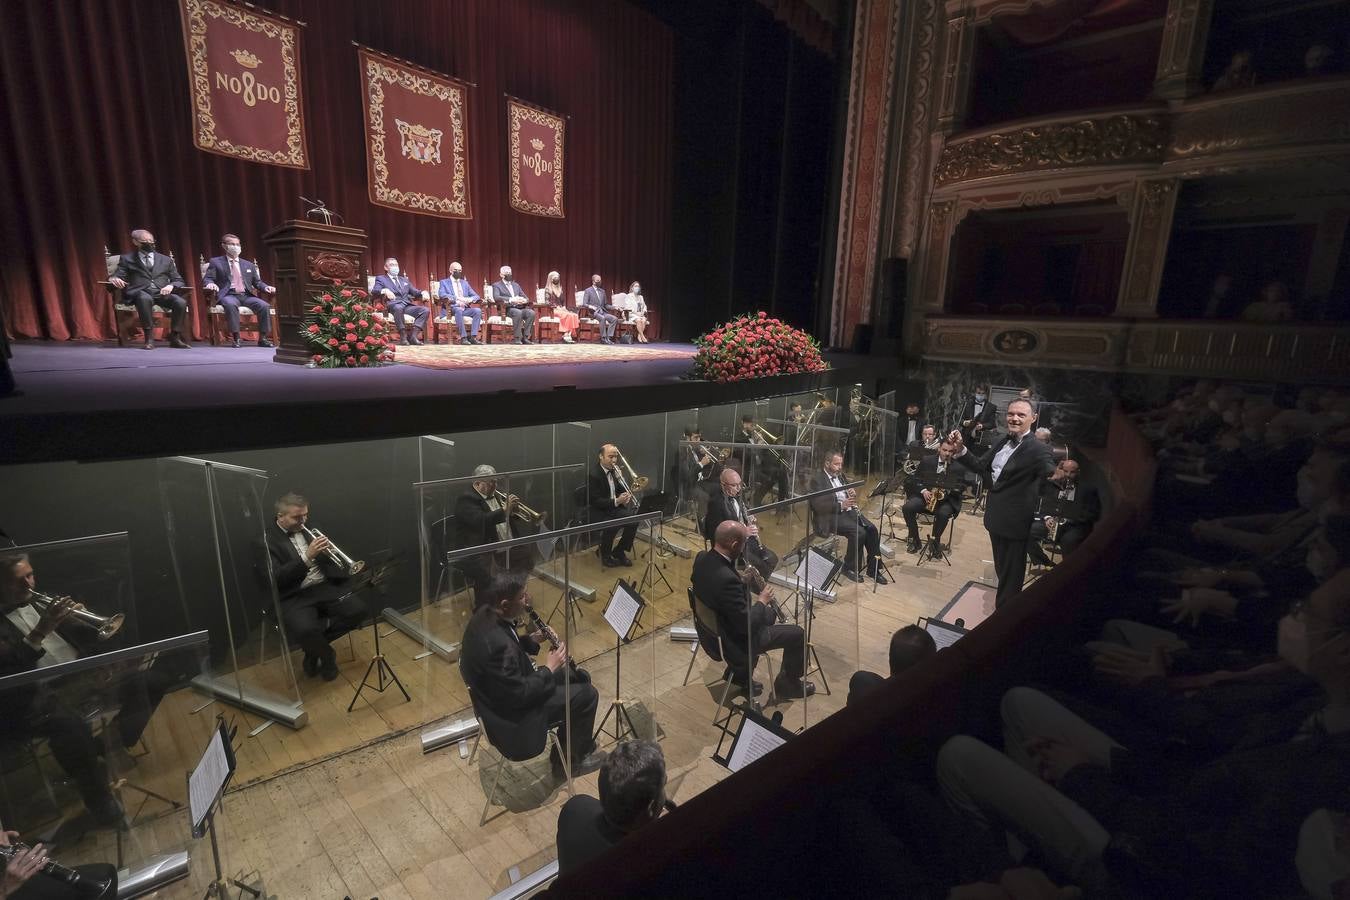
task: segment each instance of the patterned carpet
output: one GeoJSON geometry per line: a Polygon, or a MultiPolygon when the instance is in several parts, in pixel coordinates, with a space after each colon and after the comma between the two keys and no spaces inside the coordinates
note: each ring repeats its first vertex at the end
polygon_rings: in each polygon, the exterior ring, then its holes
{"type": "Polygon", "coordinates": [[[692,346],[667,344],[659,345],[639,345],[565,344],[503,344],[468,346],[446,345],[398,346],[396,353],[396,362],[415,366],[439,369],[455,369],[491,366],[558,365],[664,359],[692,359],[695,351],[692,346]]]}

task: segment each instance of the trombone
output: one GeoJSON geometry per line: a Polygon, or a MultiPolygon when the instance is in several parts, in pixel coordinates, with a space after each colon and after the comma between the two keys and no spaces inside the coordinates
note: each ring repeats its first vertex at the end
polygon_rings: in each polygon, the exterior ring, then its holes
{"type": "Polygon", "coordinates": [[[632,504],[637,505],[636,494],[646,488],[649,483],[649,477],[637,475],[620,450],[618,457],[618,469],[621,470],[620,481],[630,494],[634,495],[632,499],[632,504]]]}
{"type": "MultiPolygon", "coordinates": [[[[124,622],[124,614],[118,613],[109,617],[102,616],[77,605],[70,611],[70,618],[82,625],[95,630],[100,641],[109,639],[119,631],[124,622]]],[[[32,606],[40,612],[44,612],[51,606],[65,598],[53,596],[28,588],[28,599],[32,606]]]]}
{"type": "Polygon", "coordinates": [[[757,423],[751,422],[751,444],[758,443],[767,447],[769,452],[781,466],[787,468],[787,464],[782,455],[773,446],[782,443],[782,438],[772,434],[757,423]]]}
{"type": "MultiPolygon", "coordinates": [[[[365,567],[364,561],[355,561],[330,540],[329,547],[323,552],[333,563],[337,565],[348,575],[355,575],[361,572],[365,567]]],[[[303,525],[301,528],[311,542],[327,536],[318,529],[303,525]]]]}
{"type": "MultiPolygon", "coordinates": [[[[544,514],[533,509],[517,498],[516,510],[512,515],[523,522],[531,524],[539,522],[544,518],[544,514]]],[[[500,490],[495,490],[494,494],[499,503],[504,507],[508,504],[509,496],[500,490]]]]}

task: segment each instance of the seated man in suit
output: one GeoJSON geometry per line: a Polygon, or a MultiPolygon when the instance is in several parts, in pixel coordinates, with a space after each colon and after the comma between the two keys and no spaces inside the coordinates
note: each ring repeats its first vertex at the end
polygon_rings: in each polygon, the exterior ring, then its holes
{"type": "Polygon", "coordinates": [[[719,489],[710,496],[704,521],[703,534],[710,542],[714,540],[717,528],[725,521],[734,521],[746,526],[748,535],[745,550],[745,562],[755,568],[766,580],[777,567],[779,560],[778,555],[761,544],[755,517],[747,515],[745,503],[741,498],[742,481],[740,474],[733,469],[722,470],[719,479],[719,489]]]}
{"type": "Polygon", "coordinates": [[[463,275],[462,265],[456,261],[451,264],[449,277],[440,281],[438,287],[442,315],[446,314],[447,305],[454,318],[461,344],[477,345],[482,313],[479,307],[470,307],[469,304],[480,299],[469,281],[463,275]],[[470,319],[471,331],[467,336],[464,321],[466,316],[470,319]]]}
{"type": "Polygon", "coordinates": [[[599,770],[598,799],[579,793],[566,802],[559,813],[556,842],[560,875],[569,872],[601,854],[629,834],[654,821],[669,804],[666,798],[666,765],[660,745],[653,741],[631,740],[619,743],[610,753],[599,770]]]}
{"type": "Polygon", "coordinates": [[[742,556],[748,536],[747,527],[738,522],[729,520],[721,523],[714,534],[713,549],[700,552],[695,559],[691,576],[695,596],[716,614],[724,652],[727,656],[728,670],[725,676],[743,684],[751,681],[749,675],[759,654],[772,649],[783,649],[781,669],[773,686],[778,697],[798,698],[815,694],[815,684],[802,680],[805,669],[805,634],[800,626],[776,624],[777,615],[769,604],[760,600],[751,601],[751,591],[736,569],[736,560],[742,556]],[[747,661],[747,647],[751,656],[747,661]]]}
{"type": "Polygon", "coordinates": [[[271,307],[261,294],[274,294],[276,289],[263,281],[255,263],[241,259],[242,246],[238,236],[227,233],[220,238],[225,255],[212,258],[207,268],[203,288],[215,295],[224,310],[233,348],[240,348],[240,305],[249,308],[257,317],[260,347],[273,347],[268,337],[271,330],[271,307]]]}
{"type": "MultiPolygon", "coordinates": [[[[509,540],[517,536],[514,525],[521,520],[516,516],[522,505],[521,499],[512,493],[503,502],[498,495],[498,485],[495,467],[486,464],[475,467],[471,489],[457,498],[455,505],[455,550],[509,540]]],[[[478,589],[484,588],[494,573],[506,568],[517,570],[533,566],[532,546],[509,550],[510,560],[506,559],[508,551],[500,552],[500,561],[486,554],[463,558],[454,563],[478,589]]]]}
{"type": "Polygon", "coordinates": [[[906,625],[893,634],[889,647],[889,678],[884,678],[879,674],[864,670],[856,672],[850,680],[846,704],[851,706],[859,698],[889,680],[893,680],[910,667],[936,654],[937,650],[933,637],[920,625],[906,625]]]}
{"type": "Polygon", "coordinates": [[[304,650],[303,670],[306,675],[320,674],[326,682],[338,677],[336,655],[329,643],[361,625],[368,611],[361,598],[349,592],[350,575],[326,553],[332,544],[326,536],[312,540],[303,532],[310,512],[307,499],[295,493],[286,493],[275,502],[275,525],[266,530],[266,543],[287,637],[304,650]]]}
{"type": "MultiPolygon", "coordinates": [[[[599,454],[597,464],[591,468],[588,490],[593,522],[620,518],[636,514],[639,504],[623,474],[619,470],[620,451],[614,444],[604,444],[599,454]]],[[[619,527],[606,528],[600,532],[598,551],[603,567],[632,566],[632,559],[626,555],[633,548],[637,527],[634,522],[624,526],[617,543],[614,538],[620,535],[619,527]]]]}
{"type": "MultiPolygon", "coordinates": [[[[1102,507],[1097,488],[1079,483],[1079,463],[1067,458],[1059,462],[1055,471],[1042,487],[1042,502],[1057,503],[1071,514],[1064,516],[1058,528],[1056,541],[1065,557],[1076,549],[1091,532],[1101,515],[1102,507]]],[[[1047,536],[1051,516],[1044,516],[1033,522],[1028,550],[1028,558],[1037,565],[1050,565],[1040,543],[1047,536]]]]}
{"type": "Polygon", "coordinates": [[[922,427],[919,439],[906,445],[906,448],[909,452],[909,458],[916,459],[936,454],[941,442],[937,436],[935,427],[930,424],[922,427]]]}
{"type": "MultiPolygon", "coordinates": [[[[939,446],[937,453],[923,458],[917,471],[904,482],[908,498],[902,506],[902,514],[907,526],[907,548],[909,553],[917,553],[921,547],[917,519],[918,514],[924,511],[932,495],[930,488],[940,481],[946,481],[954,448],[950,442],[944,440],[939,446]]],[[[932,538],[938,544],[949,521],[959,515],[964,491],[959,488],[944,488],[945,494],[935,505],[932,538]]]]}
{"type": "MultiPolygon", "coordinates": [[[[736,454],[742,459],[742,470],[750,481],[754,495],[751,499],[752,505],[763,506],[770,490],[775,490],[775,501],[785,500],[790,497],[788,468],[777,451],[766,449],[755,451],[743,451],[736,454]]],[[[762,447],[771,446],[762,433],[762,429],[758,427],[754,415],[742,415],[741,428],[733,437],[733,443],[754,445],[762,447]]]]}
{"type": "MultiPolygon", "coordinates": [[[[509,575],[496,578],[486,589],[476,593],[476,606],[463,635],[459,662],[463,680],[473,693],[475,709],[483,719],[486,733],[494,747],[509,759],[520,761],[538,755],[547,743],[546,731],[557,723],[563,747],[569,746],[565,711],[570,705],[571,739],[570,758],[573,777],[597,769],[604,760],[603,752],[596,750],[592,736],[599,694],[584,670],[576,670],[567,681],[568,651],[561,642],[547,653],[544,665],[536,667],[532,657],[539,652],[543,633],[517,634],[515,622],[526,615],[530,600],[523,576],[509,575]]],[[[554,774],[562,775],[562,760],[553,755],[554,774]]]]}
{"type": "Polygon", "coordinates": [[[581,305],[587,309],[587,315],[599,321],[601,332],[601,342],[605,344],[612,344],[618,320],[617,316],[607,311],[607,295],[602,285],[602,278],[596,274],[592,276],[591,284],[584,293],[581,305]]]}
{"type": "Polygon", "coordinates": [[[158,306],[171,313],[170,347],[188,350],[190,344],[184,330],[187,305],[187,300],[174,291],[186,287],[171,256],[157,253],[154,235],[145,229],[137,229],[130,234],[136,249],[122,255],[115,272],[108,280],[111,285],[122,290],[124,299],[136,307],[140,318],[144,337],[143,349],[150,350],[154,347],[153,307],[158,306]]]}
{"type": "Polygon", "coordinates": [[[834,487],[835,494],[825,494],[811,499],[812,510],[826,532],[843,536],[847,542],[843,575],[860,584],[865,579],[859,570],[863,550],[866,552],[866,574],[882,585],[889,583],[879,564],[880,538],[878,528],[861,514],[854,491],[843,491],[842,467],[843,459],[842,453],[836,451],[826,454],[823,469],[813,473],[809,489],[812,493],[834,487]]]}
{"type": "Polygon", "coordinates": [[[420,333],[425,329],[430,313],[429,307],[419,305],[418,299],[429,300],[429,293],[414,286],[411,279],[401,273],[399,261],[392,257],[385,260],[385,274],[376,277],[372,291],[383,298],[396,330],[400,334],[405,345],[421,345],[420,333]],[[405,315],[414,319],[411,326],[406,325],[405,315]]]}
{"type": "Polygon", "coordinates": [[[502,266],[499,271],[500,280],[492,285],[493,301],[507,305],[507,316],[512,319],[514,342],[518,344],[532,344],[533,327],[537,314],[533,307],[533,300],[525,295],[519,284],[513,280],[513,273],[510,266],[502,266]]]}
{"type": "Polygon", "coordinates": [[[701,503],[707,499],[713,479],[721,467],[718,459],[705,448],[698,445],[702,438],[701,432],[696,424],[690,423],[683,428],[683,440],[684,444],[677,446],[677,473],[682,497],[701,503]]]}

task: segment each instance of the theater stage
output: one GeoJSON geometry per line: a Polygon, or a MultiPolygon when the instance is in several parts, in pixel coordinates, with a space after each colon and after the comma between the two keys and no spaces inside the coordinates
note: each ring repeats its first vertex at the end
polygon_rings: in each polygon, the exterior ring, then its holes
{"type": "Polygon", "coordinates": [[[894,361],[846,354],[829,354],[832,371],[720,385],[685,379],[695,349],[692,344],[499,346],[398,348],[403,357],[441,365],[461,354],[478,358],[471,367],[436,368],[402,363],[373,369],[319,370],[272,362],[273,350],[251,346],[236,349],[196,343],[191,350],[174,350],[161,342],[154,351],[86,343],[29,341],[12,344],[17,394],[0,399],[0,463],[176,454],[396,436],[430,430],[463,430],[526,425],[584,415],[587,419],[664,408],[692,407],[850,383],[893,370],[894,361]]]}

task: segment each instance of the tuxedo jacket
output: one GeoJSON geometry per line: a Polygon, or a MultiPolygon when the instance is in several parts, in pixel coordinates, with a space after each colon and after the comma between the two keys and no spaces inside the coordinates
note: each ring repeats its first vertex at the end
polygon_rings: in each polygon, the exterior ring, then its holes
{"type": "MultiPolygon", "coordinates": [[[[614,502],[610,497],[610,489],[607,471],[597,462],[592,465],[588,478],[589,501],[592,511],[601,518],[614,518],[636,514],[637,504],[630,504],[625,507],[616,507],[614,502]]],[[[615,498],[623,492],[623,487],[620,485],[615,487],[615,498]]],[[[624,484],[628,483],[626,476],[622,476],[624,484]]]]}
{"type": "Polygon", "coordinates": [[[691,582],[696,596],[716,614],[723,643],[723,650],[729,664],[739,667],[745,664],[749,626],[754,636],[754,653],[767,641],[767,629],[776,622],[776,616],[767,605],[751,602],[749,591],[739,576],[733,563],[715,550],[704,550],[696,556],[691,576],[691,582]],[[747,623],[747,609],[751,619],[747,623]]]}
{"type": "Polygon", "coordinates": [[[455,298],[455,279],[447,277],[439,282],[438,287],[439,301],[443,304],[462,302],[467,304],[481,299],[479,295],[475,292],[469,279],[465,278],[458,279],[463,297],[461,302],[455,298]]]}
{"type": "Polygon", "coordinates": [[[922,432],[925,425],[924,417],[921,414],[912,419],[907,416],[902,417],[899,421],[898,426],[898,432],[902,443],[912,443],[909,438],[909,428],[911,421],[914,425],[914,442],[922,442],[922,432]]]}
{"type": "MultiPolygon", "coordinates": [[[[204,279],[204,284],[217,285],[221,297],[232,293],[229,259],[225,256],[218,256],[211,259],[208,265],[204,279]]],[[[245,294],[262,295],[268,287],[254,262],[239,258],[238,263],[245,294]]]]}
{"type": "Polygon", "coordinates": [[[597,798],[578,793],[565,802],[558,816],[557,836],[558,868],[560,874],[569,872],[603,853],[624,838],[627,834],[608,822],[604,815],[603,807],[597,798]]]}
{"type": "Polygon", "coordinates": [[[394,295],[394,299],[386,302],[403,303],[414,303],[420,300],[422,291],[405,275],[391,276],[386,273],[376,277],[373,286],[372,293],[382,297],[381,290],[390,290],[394,295]]]}
{"type": "Polygon", "coordinates": [[[717,528],[723,521],[732,520],[744,522],[747,515],[748,507],[743,495],[736,499],[742,514],[740,518],[734,514],[729,499],[719,486],[709,497],[703,525],[703,534],[709,541],[713,540],[717,528]]]}
{"type": "MultiPolygon", "coordinates": [[[[919,496],[921,490],[934,484],[939,478],[937,468],[940,458],[934,453],[923,457],[917,470],[905,480],[905,490],[909,497],[919,496]]],[[[949,500],[959,504],[963,497],[963,487],[947,488],[944,502],[949,500]]],[[[948,460],[946,472],[950,474],[955,470],[959,472],[954,460],[948,460]]]]}
{"type": "Polygon", "coordinates": [[[534,757],[544,750],[548,726],[546,705],[563,682],[561,673],[557,677],[546,667],[535,668],[532,657],[539,652],[539,644],[525,636],[513,636],[514,627],[500,618],[489,605],[482,605],[471,616],[461,643],[459,664],[464,682],[470,688],[475,712],[481,717],[489,742],[508,759],[519,761],[534,757]]]}
{"type": "Polygon", "coordinates": [[[454,509],[456,548],[470,547],[499,541],[497,525],[506,521],[506,511],[504,503],[496,510],[491,510],[486,499],[475,490],[471,490],[457,497],[454,509]]]}
{"type": "MultiPolygon", "coordinates": [[[[284,601],[298,595],[308,570],[308,565],[296,549],[288,534],[273,522],[266,526],[266,539],[267,551],[271,558],[272,574],[280,600],[284,601]]],[[[329,583],[340,584],[349,579],[347,574],[325,554],[318,557],[316,564],[329,583]]]]}
{"type": "Polygon", "coordinates": [[[953,460],[983,477],[989,491],[984,518],[985,528],[991,536],[1012,540],[1027,540],[1034,517],[1037,513],[1043,484],[1056,467],[1050,447],[1028,434],[1023,436],[1021,444],[1008,459],[996,484],[992,477],[992,463],[997,453],[1010,439],[1006,436],[978,457],[970,450],[953,460]]]}
{"type": "MultiPolygon", "coordinates": [[[[823,494],[813,498],[809,501],[816,518],[818,534],[831,534],[838,533],[837,526],[840,518],[844,513],[841,503],[834,494],[823,494]]],[[[826,490],[832,487],[823,469],[816,469],[811,476],[808,487],[808,493],[826,490]]],[[[840,482],[846,482],[841,473],[840,482]]],[[[859,509],[859,519],[863,518],[859,509]]]]}
{"type": "MultiPolygon", "coordinates": [[[[1065,518],[1070,523],[1090,529],[1101,516],[1102,506],[1099,494],[1096,488],[1084,484],[1080,481],[1076,485],[1072,509],[1074,514],[1065,518]]],[[[1042,495],[1048,503],[1057,502],[1060,486],[1056,483],[1047,479],[1042,489],[1042,495]]]]}
{"type": "Polygon", "coordinates": [[[975,416],[975,400],[973,396],[967,397],[958,421],[958,425],[967,444],[976,443],[986,443],[992,439],[997,420],[997,408],[991,397],[987,397],[980,415],[975,416]],[[983,424],[984,428],[976,437],[975,424],[983,424]],[[968,429],[963,423],[968,420],[974,420],[968,429]]]}
{"type": "Polygon", "coordinates": [[[153,256],[151,265],[148,270],[142,262],[139,250],[121,255],[114,276],[126,282],[127,290],[149,289],[154,294],[167,285],[171,285],[176,289],[183,289],[186,285],[177,269],[173,259],[169,255],[156,252],[153,256]]]}
{"type": "Polygon", "coordinates": [[[533,305],[533,300],[521,289],[520,284],[514,281],[508,282],[500,280],[492,285],[493,300],[498,302],[512,304],[512,289],[516,297],[514,302],[518,305],[533,305]]]}
{"type": "MultiPolygon", "coordinates": [[[[14,675],[34,669],[45,654],[44,650],[32,648],[25,640],[26,633],[11,621],[5,613],[0,613],[0,676],[14,675]]],[[[78,654],[83,655],[88,648],[84,637],[76,632],[75,627],[69,621],[59,626],[56,633],[74,648],[78,654]]]]}

